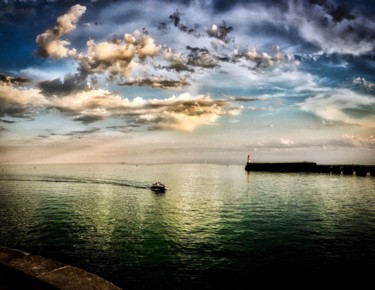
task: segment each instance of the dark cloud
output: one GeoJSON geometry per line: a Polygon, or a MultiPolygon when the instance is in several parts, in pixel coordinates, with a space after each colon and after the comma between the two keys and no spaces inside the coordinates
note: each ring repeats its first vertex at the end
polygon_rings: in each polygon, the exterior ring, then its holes
{"type": "Polygon", "coordinates": [[[230,1],[224,0],[216,0],[218,1],[213,1],[213,5],[214,9],[218,12],[227,11],[232,9],[238,4],[242,2],[243,1],[235,0],[230,1]]]}
{"type": "MultiPolygon", "coordinates": [[[[331,53],[350,54],[357,55],[366,54],[370,52],[374,53],[375,35],[373,16],[366,17],[364,11],[367,7],[365,6],[366,1],[348,1],[344,0],[339,2],[327,1],[311,0],[306,3],[302,1],[304,5],[300,5],[298,9],[293,9],[301,15],[296,14],[296,18],[302,16],[307,20],[306,27],[310,27],[310,29],[304,29],[304,24],[300,27],[300,36],[313,43],[318,44],[323,50],[331,53]]],[[[368,9],[373,9],[374,5],[370,5],[368,9]]],[[[289,21],[289,24],[296,25],[289,21]]]]}
{"type": "Polygon", "coordinates": [[[194,27],[194,28],[182,23],[181,20],[181,15],[179,11],[178,12],[178,8],[173,14],[169,16],[169,18],[172,22],[175,27],[176,27],[181,31],[199,37],[200,35],[196,33],[197,26],[194,27]]]}
{"type": "Polygon", "coordinates": [[[126,123],[122,125],[110,126],[106,127],[106,128],[117,132],[121,132],[126,133],[134,131],[139,128],[145,125],[147,125],[147,123],[140,120],[130,121],[132,120],[124,120],[125,122],[126,123]]]}
{"type": "Polygon", "coordinates": [[[34,114],[33,110],[28,108],[24,106],[20,106],[19,104],[2,104],[2,108],[0,110],[0,116],[2,116],[2,117],[6,115],[17,118],[29,118],[33,116],[34,114]]]}
{"type": "Polygon", "coordinates": [[[161,22],[160,24],[159,22],[158,29],[158,30],[164,33],[167,33],[168,31],[168,27],[166,23],[165,22],[161,22]]]}
{"type": "Polygon", "coordinates": [[[113,3],[118,3],[118,0],[82,0],[78,1],[74,0],[65,0],[61,1],[53,0],[0,0],[0,10],[10,7],[12,8],[11,12],[6,13],[12,15],[26,14],[27,11],[28,14],[33,13],[37,10],[44,9],[49,10],[49,14],[51,8],[58,9],[65,9],[70,7],[74,5],[78,2],[82,5],[86,5],[90,7],[99,9],[113,3]]]}
{"type": "Polygon", "coordinates": [[[0,122],[7,123],[8,124],[12,124],[16,122],[14,121],[2,119],[0,119],[0,122]]]}
{"type": "Polygon", "coordinates": [[[5,1],[1,1],[3,2],[0,2],[0,23],[9,24],[14,24],[18,25],[22,24],[36,14],[36,12],[35,8],[30,6],[24,5],[20,2],[22,1],[7,1],[8,3],[5,2],[5,1]]]}
{"type": "Polygon", "coordinates": [[[173,21],[174,26],[178,27],[180,24],[180,14],[178,10],[176,10],[173,14],[169,16],[169,19],[173,21]]]}
{"type": "Polygon", "coordinates": [[[73,131],[63,135],[67,136],[79,136],[83,135],[92,134],[97,132],[101,130],[100,128],[92,128],[90,129],[77,131],[73,131]]]}
{"type": "Polygon", "coordinates": [[[254,0],[248,1],[250,0],[230,0],[232,1],[224,0],[214,0],[216,1],[212,1],[212,8],[215,13],[220,13],[229,11],[239,6],[245,6],[249,4],[249,3],[253,4],[257,4],[264,5],[268,7],[274,7],[283,12],[285,12],[288,8],[288,0],[254,0]]]}
{"type": "Polygon", "coordinates": [[[175,88],[180,88],[191,84],[185,79],[181,79],[175,80],[171,79],[159,78],[144,78],[142,79],[130,80],[126,82],[121,83],[120,85],[127,86],[150,86],[156,88],[168,89],[175,88]]]}
{"type": "Polygon", "coordinates": [[[41,81],[38,85],[44,95],[49,96],[55,95],[60,96],[66,95],[72,93],[78,92],[84,90],[89,90],[88,80],[84,74],[68,74],[62,79],[58,78],[53,80],[41,81]]]}
{"type": "Polygon", "coordinates": [[[103,120],[104,118],[103,116],[89,115],[85,115],[83,116],[79,116],[74,118],[73,120],[79,122],[81,122],[86,125],[99,121],[103,120]]]}
{"type": "Polygon", "coordinates": [[[229,26],[227,26],[224,20],[223,20],[221,25],[217,26],[219,25],[214,24],[211,28],[206,30],[207,34],[211,37],[217,38],[218,39],[226,43],[227,43],[232,39],[228,37],[228,35],[233,29],[233,27],[229,26]]]}
{"type": "Polygon", "coordinates": [[[165,69],[169,71],[184,72],[189,72],[193,73],[194,71],[194,69],[193,69],[185,63],[181,62],[174,62],[167,66],[162,66],[160,65],[156,67],[159,69],[165,69]]]}
{"type": "Polygon", "coordinates": [[[339,7],[341,6],[337,7],[336,7],[330,10],[329,12],[335,22],[340,22],[345,19],[348,20],[353,20],[357,18],[354,15],[350,14],[348,10],[344,7],[339,7]]]}
{"type": "Polygon", "coordinates": [[[320,0],[309,0],[310,4],[315,4],[321,6],[327,13],[327,14],[331,16],[333,21],[337,23],[338,23],[344,20],[352,20],[357,19],[355,15],[351,14],[350,8],[346,5],[338,5],[336,6],[331,4],[330,5],[328,1],[320,0]]]}
{"type": "Polygon", "coordinates": [[[19,77],[15,77],[7,75],[1,74],[0,75],[0,82],[2,82],[8,84],[21,85],[21,84],[29,82],[30,80],[25,78],[19,77]]]}
{"type": "Polygon", "coordinates": [[[202,48],[187,46],[186,49],[188,49],[190,52],[188,56],[188,60],[187,64],[192,66],[206,68],[214,68],[219,66],[219,61],[217,57],[217,56],[211,54],[206,48],[202,48]]]}
{"type": "Polygon", "coordinates": [[[173,70],[177,72],[184,72],[182,71],[190,72],[194,72],[194,71],[191,67],[187,65],[187,61],[185,56],[181,54],[176,54],[174,50],[168,48],[164,50],[164,59],[169,62],[169,66],[162,66],[160,65],[156,68],[161,69],[173,70]]]}
{"type": "Polygon", "coordinates": [[[375,104],[368,104],[364,105],[357,105],[357,107],[353,108],[344,108],[342,111],[348,115],[354,118],[359,119],[368,118],[366,117],[374,116],[375,108],[375,104]]]}
{"type": "Polygon", "coordinates": [[[229,97],[229,100],[239,102],[252,102],[262,100],[261,98],[253,97],[240,96],[236,96],[234,97],[229,97]]]}

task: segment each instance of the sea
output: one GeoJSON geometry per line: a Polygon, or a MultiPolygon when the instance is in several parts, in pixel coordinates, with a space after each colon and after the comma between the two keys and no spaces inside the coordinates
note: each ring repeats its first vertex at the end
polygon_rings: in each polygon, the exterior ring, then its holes
{"type": "Polygon", "coordinates": [[[287,173],[245,172],[244,165],[194,164],[107,164],[0,165],[0,245],[47,257],[94,273],[125,289],[338,289],[349,286],[353,289],[364,289],[373,284],[375,271],[375,178],[370,176],[363,177],[312,173],[287,173]],[[149,186],[157,180],[167,185],[166,193],[154,193],[149,186]]]}

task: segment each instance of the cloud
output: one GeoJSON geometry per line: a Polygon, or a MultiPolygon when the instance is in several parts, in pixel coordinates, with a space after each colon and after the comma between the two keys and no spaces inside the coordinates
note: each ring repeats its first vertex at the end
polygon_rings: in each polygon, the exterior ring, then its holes
{"type": "MultiPolygon", "coordinates": [[[[247,144],[246,147],[258,148],[258,149],[262,148],[263,149],[283,149],[281,150],[292,148],[296,149],[297,148],[313,147],[317,144],[299,142],[295,142],[294,140],[288,138],[282,137],[279,138],[277,138],[273,139],[269,138],[266,140],[259,142],[258,142],[251,144],[247,144]]],[[[266,127],[274,128],[273,127],[272,123],[266,127]]]]}
{"type": "Polygon", "coordinates": [[[29,16],[35,15],[35,8],[33,7],[27,7],[27,5],[21,5],[25,3],[18,3],[15,1],[11,1],[11,3],[8,3],[8,1],[2,1],[6,3],[0,3],[0,23],[13,24],[18,24],[16,25],[22,24],[25,20],[25,19],[29,20],[29,16]]]}
{"type": "Polygon", "coordinates": [[[71,44],[69,41],[60,39],[62,36],[76,29],[78,22],[80,18],[86,11],[86,7],[76,4],[69,9],[68,13],[65,14],[57,18],[57,22],[56,26],[52,29],[48,29],[43,33],[37,36],[36,40],[38,47],[37,54],[44,58],[51,58],[55,60],[69,56],[72,56],[76,54],[76,49],[68,49],[67,46],[71,44]]]}
{"type": "Polygon", "coordinates": [[[365,78],[357,77],[352,80],[352,84],[356,86],[360,87],[370,92],[375,91],[375,84],[371,82],[366,80],[365,78]]]}
{"type": "Polygon", "coordinates": [[[321,93],[307,99],[302,103],[299,104],[300,109],[307,112],[310,112],[323,119],[329,121],[337,121],[353,125],[354,124],[371,125],[371,117],[373,120],[375,108],[375,99],[369,96],[359,94],[346,89],[338,89],[328,93],[321,93]]]}
{"type": "Polygon", "coordinates": [[[296,143],[292,140],[281,137],[280,139],[280,143],[283,145],[290,146],[295,144],[296,143]]]}
{"type": "MultiPolygon", "coordinates": [[[[181,31],[186,33],[191,34],[197,37],[201,37],[200,36],[199,34],[196,34],[196,28],[188,27],[188,25],[182,23],[181,20],[181,15],[179,11],[178,12],[178,8],[173,14],[169,16],[169,18],[173,23],[173,25],[179,29],[181,31]]],[[[158,26],[162,28],[165,27],[165,22],[164,25],[158,26]]]]}
{"type": "MultiPolygon", "coordinates": [[[[60,49],[53,50],[56,56],[52,56],[44,50],[44,54],[56,59],[68,56],[72,57],[78,64],[78,74],[74,78],[68,75],[61,79],[56,79],[38,84],[45,94],[61,94],[65,92],[72,92],[76,88],[85,89],[86,79],[89,75],[102,75],[107,76],[109,81],[120,84],[149,86],[164,88],[179,87],[188,83],[180,80],[193,79],[195,73],[202,73],[202,69],[211,69],[220,67],[225,63],[232,63],[240,66],[244,64],[243,60],[247,60],[247,66],[251,69],[258,70],[279,65],[291,64],[295,65],[299,63],[291,53],[283,53],[278,45],[273,45],[273,53],[258,52],[254,49],[247,49],[241,48],[242,44],[237,44],[229,36],[234,27],[227,25],[224,21],[219,25],[214,24],[201,35],[196,33],[197,25],[194,30],[188,29],[186,25],[181,23],[181,13],[177,10],[169,18],[180,31],[190,33],[200,38],[196,41],[197,46],[183,45],[182,37],[174,35],[172,40],[177,48],[172,48],[166,45],[157,44],[153,37],[151,37],[145,28],[140,33],[137,29],[132,34],[126,33],[121,37],[114,36],[109,40],[99,42],[93,39],[87,40],[86,45],[87,49],[78,53],[76,49],[69,49],[61,36],[75,29],[80,16],[85,12],[85,6],[75,5],[70,9],[68,13],[58,18],[56,27],[38,36],[41,40],[43,49],[49,44],[60,49]],[[155,71],[164,69],[170,72],[184,73],[184,77],[162,78],[153,77],[155,71]],[[211,49],[205,47],[210,47],[209,38],[216,38],[222,45],[218,45],[216,41],[211,41],[211,49]],[[141,79],[139,75],[145,75],[141,79]],[[42,35],[48,35],[43,38],[42,35]]],[[[188,17],[192,19],[199,19],[191,14],[195,9],[188,7],[188,17]]],[[[202,21],[210,21],[210,17],[206,16],[202,21]]],[[[200,9],[205,5],[195,5],[200,9]]],[[[167,30],[165,22],[162,29],[167,30]]],[[[197,11],[201,14],[205,14],[205,11],[197,11]]]]}
{"type": "Polygon", "coordinates": [[[57,78],[53,80],[49,80],[43,81],[38,83],[38,87],[41,89],[41,93],[47,96],[58,95],[65,95],[76,92],[84,90],[88,90],[90,87],[87,80],[85,76],[78,74],[69,74],[71,73],[65,75],[63,79],[57,78]]]}
{"type": "Polygon", "coordinates": [[[357,55],[373,54],[375,42],[375,23],[369,5],[357,1],[350,3],[346,1],[346,7],[342,4],[329,4],[337,1],[318,1],[295,0],[293,1],[250,1],[241,1],[236,5],[232,5],[231,9],[220,11],[222,18],[229,19],[234,28],[232,32],[237,42],[241,47],[257,43],[257,50],[261,50],[268,46],[270,38],[283,47],[288,47],[292,52],[302,49],[314,52],[320,52],[357,55]]]}
{"type": "Polygon", "coordinates": [[[8,124],[12,124],[16,122],[14,121],[2,119],[0,119],[0,122],[7,123],[8,124]]]}
{"type": "Polygon", "coordinates": [[[29,82],[30,80],[25,78],[19,77],[14,77],[2,74],[0,74],[0,82],[5,84],[9,84],[21,85],[21,84],[29,82]]]}
{"type": "Polygon", "coordinates": [[[346,134],[345,134],[341,136],[342,141],[346,144],[349,144],[355,147],[370,147],[374,148],[375,146],[375,136],[359,137],[354,136],[346,134]]]}
{"type": "Polygon", "coordinates": [[[61,69],[59,68],[48,69],[44,68],[32,67],[27,67],[29,68],[20,69],[19,74],[31,80],[36,81],[42,81],[53,78],[59,78],[61,75],[61,69]]]}
{"type": "Polygon", "coordinates": [[[289,2],[289,10],[285,17],[288,25],[293,26],[297,28],[301,37],[313,44],[317,45],[324,51],[330,53],[334,53],[358,55],[373,53],[373,48],[375,44],[375,23],[373,19],[367,18],[363,15],[356,17],[355,11],[350,11],[343,6],[329,6],[329,4],[322,4],[325,2],[317,1],[320,5],[305,5],[303,1],[297,1],[295,2],[289,2]]]}
{"type": "Polygon", "coordinates": [[[213,24],[210,29],[206,29],[208,36],[221,40],[223,44],[226,43],[227,43],[232,39],[228,37],[228,35],[233,29],[233,27],[229,26],[226,25],[225,21],[222,21],[222,25],[217,26],[219,25],[213,24]]]}
{"type": "Polygon", "coordinates": [[[356,17],[352,14],[350,12],[347,7],[343,6],[335,6],[324,1],[318,0],[310,0],[310,3],[318,5],[324,8],[324,9],[331,17],[334,22],[340,22],[344,20],[354,20],[356,17]]]}
{"type": "Polygon", "coordinates": [[[192,96],[189,94],[183,94],[177,97],[174,96],[166,99],[159,99],[145,100],[139,97],[131,100],[112,94],[106,90],[94,89],[74,93],[64,96],[45,98],[38,89],[32,89],[18,88],[2,83],[0,87],[0,100],[2,104],[0,115],[2,116],[6,115],[16,117],[27,117],[37,114],[36,108],[56,109],[73,118],[73,120],[88,124],[97,121],[109,118],[121,118],[147,126],[151,129],[173,129],[190,131],[199,125],[208,124],[213,124],[221,115],[234,115],[239,113],[239,108],[232,105],[229,101],[223,100],[215,100],[205,96],[192,96]]]}
{"type": "MultiPolygon", "coordinates": [[[[80,122],[85,125],[86,125],[106,119],[105,118],[105,116],[97,115],[80,115],[82,116],[74,117],[73,120],[79,122],[80,122]]],[[[64,109],[60,107],[59,109],[62,111],[64,111],[64,109]]],[[[73,113],[74,115],[74,112],[70,112],[73,113]]]]}
{"type": "Polygon", "coordinates": [[[283,53],[278,45],[273,45],[272,49],[275,54],[271,55],[265,52],[259,53],[254,48],[250,49],[243,53],[235,53],[234,59],[239,59],[237,58],[243,57],[254,64],[249,67],[255,69],[266,68],[280,64],[299,65],[300,61],[296,60],[294,55],[290,53],[286,54],[283,53]]]}
{"type": "Polygon", "coordinates": [[[75,131],[70,132],[66,134],[63,135],[67,136],[71,136],[80,138],[85,135],[92,134],[100,131],[102,129],[98,128],[91,128],[91,129],[75,131]]]}
{"type": "Polygon", "coordinates": [[[219,62],[218,58],[210,53],[208,49],[188,46],[186,47],[190,52],[188,56],[188,60],[187,64],[198,67],[205,68],[214,68],[218,66],[219,66],[219,62]]]}
{"type": "Polygon", "coordinates": [[[82,91],[69,90],[69,94],[60,90],[61,83],[57,82],[44,89],[48,94],[44,95],[42,90],[21,87],[6,83],[0,81],[0,101],[2,105],[0,111],[0,117],[7,116],[22,118],[35,116],[42,110],[57,110],[77,121],[88,124],[98,121],[112,118],[121,119],[126,123],[150,129],[172,129],[190,131],[201,125],[213,125],[220,116],[228,115],[233,116],[240,114],[241,108],[228,99],[216,99],[203,95],[193,96],[188,93],[163,99],[151,99],[147,100],[139,97],[130,100],[102,89],[89,89],[82,91]]]}
{"type": "Polygon", "coordinates": [[[164,51],[163,55],[165,60],[169,62],[169,66],[162,68],[166,68],[168,70],[174,70],[178,72],[186,71],[189,72],[193,72],[194,70],[190,67],[187,64],[187,59],[182,55],[184,54],[178,54],[174,52],[172,48],[166,48],[164,51]]]}
{"type": "Polygon", "coordinates": [[[139,97],[135,98],[134,100],[124,99],[119,96],[110,94],[109,92],[102,90],[90,90],[92,91],[78,93],[70,96],[59,98],[55,98],[52,102],[53,107],[74,117],[74,121],[81,121],[86,124],[107,118],[113,117],[120,118],[148,126],[149,129],[173,129],[190,131],[200,125],[205,125],[214,124],[219,117],[225,115],[235,115],[239,113],[239,108],[224,100],[215,100],[205,96],[192,96],[186,93],[179,96],[162,99],[145,100],[139,97]]]}
{"type": "Polygon", "coordinates": [[[10,83],[0,81],[0,117],[7,115],[12,117],[25,118],[34,116],[37,112],[37,108],[42,108],[49,103],[47,101],[38,89],[31,89],[23,87],[16,87],[10,83]]]}
{"type": "Polygon", "coordinates": [[[186,79],[176,79],[178,80],[164,78],[162,77],[153,77],[151,78],[144,78],[130,79],[127,81],[120,84],[120,85],[127,86],[150,86],[156,88],[169,89],[174,88],[172,89],[181,88],[190,84],[186,79]]]}
{"type": "Polygon", "coordinates": [[[342,121],[329,121],[323,120],[321,121],[323,126],[326,127],[339,127],[356,126],[360,126],[357,124],[349,124],[342,121]]]}
{"type": "Polygon", "coordinates": [[[225,115],[235,115],[239,114],[240,108],[232,105],[228,102],[224,100],[215,100],[205,96],[192,96],[186,93],[176,97],[172,97],[168,99],[157,101],[158,100],[150,101],[146,107],[154,109],[161,113],[154,117],[157,122],[154,127],[157,128],[170,128],[188,131],[192,131],[196,127],[200,125],[207,125],[214,124],[219,117],[225,115]]]}
{"type": "Polygon", "coordinates": [[[93,40],[89,40],[87,43],[87,54],[81,53],[76,56],[76,59],[79,63],[79,71],[84,74],[103,73],[107,73],[112,76],[127,77],[133,68],[135,59],[142,63],[145,62],[147,57],[153,58],[159,54],[162,46],[155,44],[154,39],[147,34],[136,31],[132,34],[124,34],[123,39],[115,38],[110,41],[108,41],[97,43],[93,40]]]}
{"type": "Polygon", "coordinates": [[[228,97],[228,99],[236,102],[250,102],[257,101],[265,99],[263,98],[253,97],[243,96],[232,96],[228,97]]]}

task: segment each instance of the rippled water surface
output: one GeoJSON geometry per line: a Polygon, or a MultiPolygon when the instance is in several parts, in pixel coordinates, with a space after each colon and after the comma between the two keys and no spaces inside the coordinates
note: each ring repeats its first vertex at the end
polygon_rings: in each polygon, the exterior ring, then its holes
{"type": "Polygon", "coordinates": [[[204,165],[90,165],[24,165],[0,167],[0,245],[19,249],[62,261],[95,273],[126,289],[219,289],[251,289],[253,284],[284,286],[302,289],[310,286],[319,289],[330,289],[349,283],[358,286],[371,280],[375,264],[375,178],[321,174],[247,173],[242,166],[204,165]],[[150,183],[160,180],[168,186],[166,194],[155,194],[149,189],[150,183]]]}

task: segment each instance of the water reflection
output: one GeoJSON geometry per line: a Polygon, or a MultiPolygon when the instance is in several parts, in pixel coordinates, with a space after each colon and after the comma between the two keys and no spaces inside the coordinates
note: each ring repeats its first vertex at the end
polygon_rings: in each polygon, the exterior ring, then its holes
{"type": "Polygon", "coordinates": [[[65,166],[42,166],[30,173],[28,167],[11,167],[0,179],[0,236],[3,244],[50,257],[81,267],[99,274],[126,288],[138,288],[162,285],[170,289],[182,284],[185,288],[201,286],[213,280],[219,285],[235,277],[239,281],[265,273],[312,273],[317,276],[335,269],[337,273],[354,270],[361,265],[373,265],[374,253],[372,246],[375,241],[372,230],[375,226],[375,178],[318,174],[245,173],[243,166],[195,165],[123,166],[105,165],[93,167],[64,165],[65,166]],[[158,195],[145,188],[117,186],[120,183],[75,183],[68,182],[71,177],[97,180],[134,181],[134,184],[150,184],[157,180],[163,181],[169,189],[165,194],[158,195]],[[53,176],[66,178],[61,182],[26,181],[31,176],[53,176]],[[13,181],[5,176],[26,176],[25,181],[13,181]]]}

